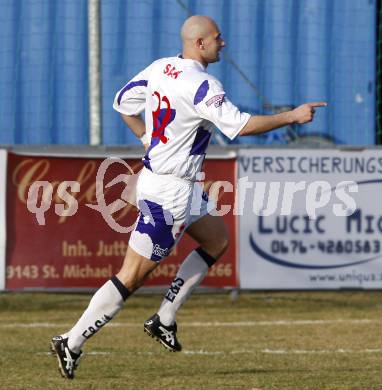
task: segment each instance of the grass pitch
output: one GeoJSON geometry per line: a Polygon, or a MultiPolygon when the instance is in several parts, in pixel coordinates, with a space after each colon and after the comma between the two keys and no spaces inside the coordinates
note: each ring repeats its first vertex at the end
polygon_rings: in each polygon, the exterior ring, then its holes
{"type": "Polygon", "coordinates": [[[178,315],[179,335],[184,351],[180,353],[170,353],[143,332],[143,323],[161,303],[161,296],[137,296],[130,299],[121,313],[85,345],[85,355],[73,381],[62,379],[57,371],[57,360],[48,354],[50,337],[68,329],[87,306],[90,295],[48,294],[0,294],[0,389],[191,389],[357,389],[382,389],[382,292],[294,292],[290,293],[242,293],[234,303],[227,294],[193,296],[178,315]]]}

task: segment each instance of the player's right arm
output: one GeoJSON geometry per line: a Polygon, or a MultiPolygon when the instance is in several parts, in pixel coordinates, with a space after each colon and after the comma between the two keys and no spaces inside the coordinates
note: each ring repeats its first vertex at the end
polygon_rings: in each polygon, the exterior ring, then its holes
{"type": "Polygon", "coordinates": [[[322,107],[328,104],[324,102],[312,102],[301,105],[293,110],[273,115],[261,115],[251,116],[244,128],[240,131],[239,135],[243,136],[250,135],[257,135],[289,125],[298,124],[304,124],[312,121],[316,107],[322,107]]]}
{"type": "Polygon", "coordinates": [[[144,147],[146,151],[149,145],[149,141],[145,137],[146,132],[145,123],[142,118],[141,115],[126,115],[121,113],[121,116],[124,122],[131,130],[135,135],[135,136],[141,140],[144,146],[144,147]]]}
{"type": "Polygon", "coordinates": [[[290,111],[272,115],[251,115],[247,113],[240,112],[238,108],[229,101],[220,82],[212,77],[200,84],[195,96],[199,96],[203,90],[203,85],[206,92],[202,94],[203,98],[198,100],[195,108],[201,117],[215,124],[216,127],[232,140],[237,136],[257,135],[285,126],[295,124],[303,124],[312,121],[316,106],[317,107],[327,106],[326,102],[316,102],[304,104],[290,111]]]}
{"type": "Polygon", "coordinates": [[[145,109],[147,85],[151,66],[149,66],[139,73],[125,85],[122,89],[118,91],[114,99],[113,108],[120,113],[123,120],[126,124],[136,136],[137,138],[141,139],[146,150],[149,142],[144,139],[146,132],[145,123],[140,115],[145,109]]]}

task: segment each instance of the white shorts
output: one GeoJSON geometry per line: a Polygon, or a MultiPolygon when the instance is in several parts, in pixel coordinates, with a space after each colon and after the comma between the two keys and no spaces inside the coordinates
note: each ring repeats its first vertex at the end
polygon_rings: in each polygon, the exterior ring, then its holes
{"type": "Polygon", "coordinates": [[[138,208],[140,212],[134,229],[130,236],[129,246],[140,255],[157,262],[168,256],[172,249],[180,239],[188,226],[208,213],[208,211],[215,206],[208,201],[208,196],[203,190],[201,184],[182,179],[172,175],[158,175],[145,168],[141,172],[138,180],[136,190],[136,199],[138,208]]]}

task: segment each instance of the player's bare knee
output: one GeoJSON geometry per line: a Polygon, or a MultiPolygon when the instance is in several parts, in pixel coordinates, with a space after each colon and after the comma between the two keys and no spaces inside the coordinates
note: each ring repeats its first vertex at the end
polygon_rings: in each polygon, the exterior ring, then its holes
{"type": "Polygon", "coordinates": [[[138,277],[136,275],[126,274],[122,272],[120,272],[116,275],[123,285],[132,293],[138,289],[143,283],[143,281],[140,281],[138,277]]]}
{"type": "Polygon", "coordinates": [[[217,259],[219,259],[226,251],[229,245],[229,241],[228,236],[221,236],[223,237],[219,237],[214,243],[213,249],[211,249],[211,252],[213,256],[217,259]]]}
{"type": "Polygon", "coordinates": [[[222,254],[226,251],[229,245],[229,238],[228,233],[226,229],[223,229],[225,230],[219,232],[219,233],[215,238],[215,247],[218,252],[222,254]]]}
{"type": "Polygon", "coordinates": [[[225,252],[229,246],[229,242],[228,237],[223,235],[222,237],[217,237],[214,239],[201,245],[199,250],[203,251],[202,255],[202,256],[206,261],[209,267],[211,267],[225,252]],[[204,255],[207,254],[208,256],[204,255]]]}
{"type": "Polygon", "coordinates": [[[225,253],[229,246],[229,240],[228,236],[224,235],[226,236],[220,238],[219,241],[218,249],[219,251],[219,257],[223,255],[225,253]]]}

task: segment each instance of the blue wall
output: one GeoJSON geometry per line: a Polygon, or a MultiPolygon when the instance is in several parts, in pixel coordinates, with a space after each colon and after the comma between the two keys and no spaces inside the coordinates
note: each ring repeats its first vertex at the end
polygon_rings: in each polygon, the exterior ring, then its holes
{"type": "MultiPolygon", "coordinates": [[[[227,43],[226,51],[250,81],[245,81],[226,59],[208,69],[222,81],[231,100],[244,110],[254,113],[271,113],[267,102],[277,108],[296,106],[306,101],[326,100],[330,106],[319,110],[314,123],[296,129],[301,134],[322,134],[342,144],[373,144],[375,140],[375,94],[376,0],[187,0],[101,0],[102,42],[102,99],[104,144],[138,143],[112,108],[114,95],[131,77],[158,57],[175,55],[180,51],[179,30],[188,13],[210,15],[216,20],[227,43]]],[[[85,0],[0,0],[0,76],[0,143],[88,143],[87,28],[87,6],[85,0]]],[[[285,143],[285,129],[261,137],[240,138],[235,142],[285,143]]]]}
{"type": "Polygon", "coordinates": [[[0,143],[11,144],[81,144],[88,143],[88,123],[87,28],[87,0],[0,0],[0,143]]]}

